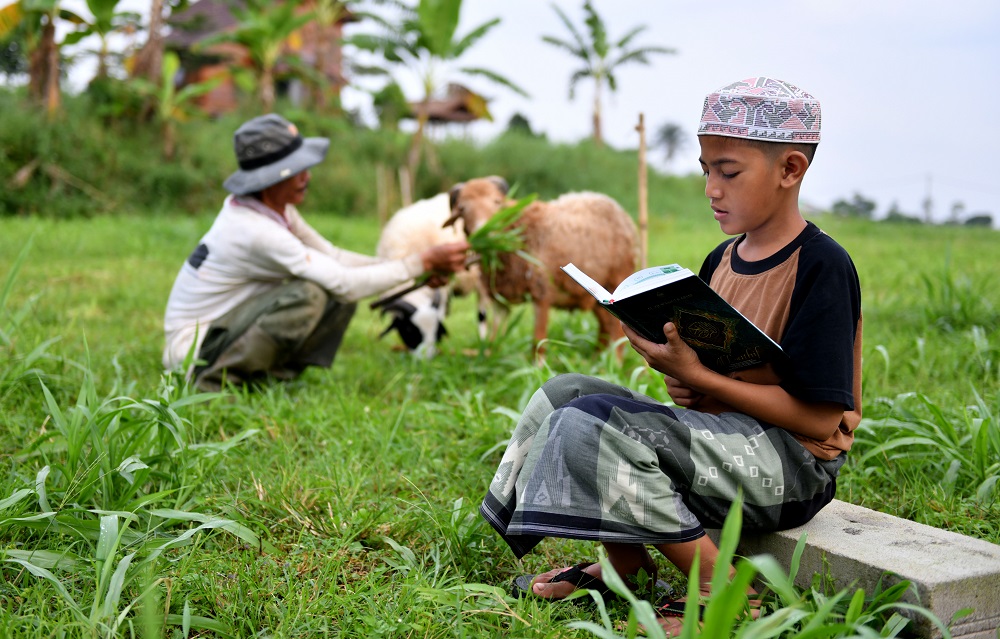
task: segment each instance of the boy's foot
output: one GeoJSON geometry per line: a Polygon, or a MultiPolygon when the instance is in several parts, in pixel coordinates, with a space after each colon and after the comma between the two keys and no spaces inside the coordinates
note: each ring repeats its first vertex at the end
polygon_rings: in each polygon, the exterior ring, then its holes
{"type": "MultiPolygon", "coordinates": [[[[616,600],[620,597],[608,588],[601,578],[601,564],[584,562],[568,568],[560,568],[536,575],[523,575],[516,578],[512,585],[512,595],[519,597],[531,594],[545,599],[556,600],[564,599],[580,588],[595,590],[601,594],[605,602],[616,600]]],[[[670,597],[673,593],[672,587],[664,581],[660,580],[655,583],[655,597],[660,598],[670,597]]]]}
{"type": "Polygon", "coordinates": [[[568,568],[560,568],[536,575],[523,575],[516,578],[512,586],[512,593],[515,597],[530,594],[546,599],[560,600],[564,599],[580,588],[592,589],[600,592],[606,601],[611,597],[617,597],[600,578],[601,571],[600,564],[585,562],[568,568]]]}
{"type": "MultiPolygon", "coordinates": [[[[674,600],[667,598],[660,601],[656,608],[659,624],[665,632],[667,637],[678,637],[683,629],[683,620],[687,604],[686,599],[674,600]]],[[[755,619],[759,617],[761,601],[754,599],[748,599],[749,615],[755,619]]],[[[706,608],[704,604],[698,603],[696,612],[699,623],[703,620],[706,608]]]]}

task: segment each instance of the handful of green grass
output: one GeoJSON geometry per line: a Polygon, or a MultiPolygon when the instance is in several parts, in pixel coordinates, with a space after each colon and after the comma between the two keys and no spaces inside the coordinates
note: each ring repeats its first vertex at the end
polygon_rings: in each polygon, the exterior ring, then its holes
{"type": "Polygon", "coordinates": [[[468,236],[468,240],[471,250],[478,255],[483,268],[489,270],[500,264],[500,253],[514,253],[525,259],[537,263],[536,259],[523,251],[523,228],[512,226],[520,217],[526,207],[537,199],[537,194],[531,194],[500,210],[475,231],[468,236]]]}
{"type": "MultiPolygon", "coordinates": [[[[478,256],[466,261],[467,266],[477,262],[481,263],[483,268],[488,271],[500,265],[500,253],[514,253],[532,263],[539,264],[538,260],[523,250],[523,228],[510,228],[520,217],[527,206],[537,199],[537,194],[531,194],[500,210],[489,219],[479,228],[468,236],[470,251],[478,256]]],[[[412,285],[391,295],[371,302],[369,308],[374,309],[384,306],[409,293],[427,284],[431,274],[424,274],[416,279],[412,285]]]]}

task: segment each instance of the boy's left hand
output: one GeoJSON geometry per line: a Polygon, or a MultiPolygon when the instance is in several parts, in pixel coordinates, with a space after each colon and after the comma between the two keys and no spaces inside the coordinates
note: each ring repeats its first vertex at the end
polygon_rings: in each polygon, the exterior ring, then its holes
{"type": "Polygon", "coordinates": [[[689,378],[691,374],[699,371],[703,367],[695,351],[682,340],[673,322],[668,322],[664,327],[664,333],[667,338],[667,344],[658,344],[645,339],[624,324],[621,325],[634,350],[641,355],[651,368],[682,382],[689,378]]]}

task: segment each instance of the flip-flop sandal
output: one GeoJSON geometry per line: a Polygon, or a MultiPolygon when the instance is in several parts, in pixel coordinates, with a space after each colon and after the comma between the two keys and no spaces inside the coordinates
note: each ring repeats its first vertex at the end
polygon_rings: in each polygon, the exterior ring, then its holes
{"type": "MultiPolygon", "coordinates": [[[[605,602],[620,600],[620,596],[615,593],[600,579],[586,573],[584,569],[591,566],[594,562],[583,562],[567,569],[551,578],[548,583],[568,582],[572,584],[578,589],[589,589],[594,590],[601,594],[605,602]]],[[[511,593],[514,597],[521,597],[534,594],[531,588],[532,582],[536,575],[520,575],[512,582],[511,593]]],[[[657,580],[655,587],[662,599],[673,595],[673,589],[668,583],[662,580],[657,580]]],[[[590,600],[580,599],[575,601],[585,602],[590,600]]],[[[559,601],[562,599],[552,599],[552,601],[559,601]]]]}
{"type": "MultiPolygon", "coordinates": [[[[674,600],[661,601],[656,608],[655,612],[662,617],[684,617],[687,602],[674,600]]],[[[698,604],[698,619],[703,620],[706,605],[698,604]]]]}

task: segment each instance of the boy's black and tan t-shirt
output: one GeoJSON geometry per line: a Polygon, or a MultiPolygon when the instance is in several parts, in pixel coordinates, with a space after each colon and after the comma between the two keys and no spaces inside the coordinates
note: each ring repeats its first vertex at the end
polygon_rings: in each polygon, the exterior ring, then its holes
{"type": "MultiPolygon", "coordinates": [[[[796,438],[819,459],[832,459],[851,447],[854,430],[861,420],[861,358],[862,328],[860,286],[856,270],[846,250],[810,222],[798,237],[776,254],[764,260],[749,263],[739,258],[736,249],[741,238],[726,241],[708,255],[699,274],[712,288],[782,347],[791,362],[789,370],[780,377],[768,366],[731,373],[731,377],[758,384],[780,383],[789,393],[802,400],[843,404],[845,411],[839,430],[824,442],[795,434],[796,438]]],[[[697,409],[717,413],[733,409],[719,402],[703,402],[697,409]]]]}

